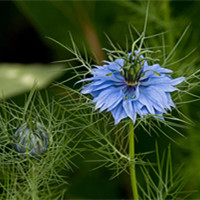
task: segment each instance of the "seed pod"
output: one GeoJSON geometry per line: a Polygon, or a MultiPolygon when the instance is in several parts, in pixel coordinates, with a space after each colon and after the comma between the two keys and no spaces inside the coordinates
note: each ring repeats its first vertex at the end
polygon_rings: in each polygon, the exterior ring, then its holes
{"type": "Polygon", "coordinates": [[[15,141],[14,147],[17,152],[25,154],[27,153],[33,156],[41,155],[47,151],[49,144],[49,135],[45,127],[40,124],[40,123],[33,121],[29,122],[27,122],[22,125],[19,127],[14,135],[15,141]]]}

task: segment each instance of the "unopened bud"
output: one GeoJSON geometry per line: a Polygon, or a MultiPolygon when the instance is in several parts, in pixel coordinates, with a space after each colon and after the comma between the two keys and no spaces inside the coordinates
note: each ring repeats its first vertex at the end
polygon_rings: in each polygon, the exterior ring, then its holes
{"type": "Polygon", "coordinates": [[[24,154],[28,153],[29,154],[33,156],[40,155],[46,152],[49,146],[49,135],[45,127],[40,124],[40,123],[33,121],[29,123],[27,123],[27,122],[22,125],[19,127],[14,135],[15,140],[14,147],[17,152],[24,154]]]}

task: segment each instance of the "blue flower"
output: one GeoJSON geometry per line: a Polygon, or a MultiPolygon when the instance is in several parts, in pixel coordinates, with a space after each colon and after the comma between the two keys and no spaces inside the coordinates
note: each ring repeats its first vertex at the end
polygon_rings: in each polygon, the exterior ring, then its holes
{"type": "Polygon", "coordinates": [[[158,64],[149,65],[143,56],[136,51],[128,54],[127,58],[120,58],[116,59],[112,62],[104,61],[105,65],[101,66],[96,66],[92,70],[92,77],[84,79],[78,82],[91,81],[90,83],[82,87],[81,93],[86,94],[90,94],[94,97],[92,102],[96,103],[95,110],[100,108],[100,112],[106,110],[111,112],[116,124],[118,124],[123,119],[128,117],[135,123],[137,116],[143,117],[149,114],[153,115],[156,117],[163,119],[162,114],[167,112],[167,110],[171,110],[171,107],[175,107],[170,95],[171,92],[178,90],[175,86],[181,83],[186,78],[182,77],[174,79],[168,74],[174,72],[169,69],[163,68],[158,64]]]}

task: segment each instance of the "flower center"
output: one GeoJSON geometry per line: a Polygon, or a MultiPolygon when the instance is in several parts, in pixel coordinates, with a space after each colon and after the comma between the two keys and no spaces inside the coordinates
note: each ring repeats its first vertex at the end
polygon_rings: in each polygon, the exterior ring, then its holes
{"type": "Polygon", "coordinates": [[[124,74],[123,72],[124,79],[125,77],[126,82],[129,86],[133,86],[137,85],[138,82],[141,76],[144,63],[143,58],[140,57],[136,55],[135,54],[134,59],[132,55],[130,55],[128,61],[125,60],[123,68],[124,74]]]}

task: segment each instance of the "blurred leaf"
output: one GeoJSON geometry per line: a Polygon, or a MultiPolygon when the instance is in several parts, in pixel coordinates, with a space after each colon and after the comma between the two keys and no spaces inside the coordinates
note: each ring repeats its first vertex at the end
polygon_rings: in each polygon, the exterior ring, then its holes
{"type": "Polygon", "coordinates": [[[63,65],[57,65],[49,66],[41,64],[16,64],[2,63],[4,64],[0,64],[0,98],[7,98],[27,91],[31,89],[34,85],[39,89],[46,87],[49,84],[59,76],[63,73],[63,65]]]}

